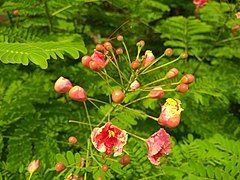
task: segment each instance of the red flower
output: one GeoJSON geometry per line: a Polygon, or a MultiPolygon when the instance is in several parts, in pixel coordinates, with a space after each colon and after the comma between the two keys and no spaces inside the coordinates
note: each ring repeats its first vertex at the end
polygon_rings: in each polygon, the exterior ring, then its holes
{"type": "Polygon", "coordinates": [[[206,5],[208,2],[208,0],[193,0],[193,3],[198,7],[200,7],[206,5]]]}
{"type": "Polygon", "coordinates": [[[91,134],[91,140],[94,146],[98,151],[106,153],[108,155],[112,153],[113,150],[114,152],[114,156],[118,156],[122,154],[123,148],[127,141],[127,135],[126,131],[122,130],[108,122],[105,125],[100,128],[94,128],[91,134]]]}
{"type": "Polygon", "coordinates": [[[146,142],[148,146],[148,158],[152,164],[157,165],[161,164],[160,163],[159,158],[162,156],[167,155],[169,154],[171,150],[171,145],[170,136],[163,128],[159,128],[161,129],[149,137],[146,141],[146,142]]]}

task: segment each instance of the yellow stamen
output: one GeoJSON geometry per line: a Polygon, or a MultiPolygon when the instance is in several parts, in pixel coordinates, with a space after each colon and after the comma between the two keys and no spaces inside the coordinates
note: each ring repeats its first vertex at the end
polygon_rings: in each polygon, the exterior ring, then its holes
{"type": "Polygon", "coordinates": [[[114,131],[110,130],[108,131],[109,135],[108,134],[109,138],[111,137],[115,137],[115,135],[114,131]]]}

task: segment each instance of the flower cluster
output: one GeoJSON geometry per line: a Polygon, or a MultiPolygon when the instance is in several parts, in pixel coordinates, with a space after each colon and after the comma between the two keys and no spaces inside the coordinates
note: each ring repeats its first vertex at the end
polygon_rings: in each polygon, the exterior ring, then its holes
{"type": "MultiPolygon", "coordinates": [[[[165,95],[168,91],[174,91],[184,93],[188,91],[188,87],[196,78],[191,74],[185,74],[180,78],[178,82],[174,82],[166,84],[162,84],[162,81],[172,80],[180,74],[178,68],[172,68],[167,71],[163,78],[152,81],[145,84],[141,84],[139,76],[150,73],[179,60],[184,60],[188,58],[188,52],[183,52],[175,59],[162,65],[159,61],[162,57],[170,58],[174,53],[171,48],[167,48],[161,56],[156,57],[151,50],[146,50],[141,57],[141,51],[145,44],[146,43],[142,40],[136,44],[138,49],[136,58],[132,61],[129,56],[128,51],[124,42],[123,36],[117,36],[117,40],[121,42],[127,55],[122,58],[121,57],[124,51],[121,47],[114,48],[110,42],[96,45],[92,55],[85,55],[81,60],[83,66],[97,73],[106,83],[112,90],[109,102],[113,109],[104,116],[99,124],[92,129],[91,118],[88,113],[85,101],[88,101],[95,105],[91,100],[105,104],[107,103],[87,96],[86,91],[80,86],[73,86],[69,80],[61,76],[55,83],[54,87],[55,91],[61,94],[65,93],[69,94],[70,99],[80,102],[84,102],[84,106],[91,131],[90,139],[96,150],[109,156],[113,154],[114,157],[122,155],[124,147],[127,143],[128,135],[141,139],[148,145],[148,158],[151,163],[159,166],[161,157],[170,153],[171,149],[171,144],[170,135],[162,127],[147,139],[145,139],[126,131],[114,125],[111,121],[111,114],[124,108],[131,109],[130,105],[141,100],[146,98],[157,99],[163,99],[165,95]],[[127,103],[125,100],[126,94],[133,93],[139,90],[139,94],[145,93],[146,95],[127,103]],[[110,68],[111,72],[113,68],[116,68],[116,76],[112,77],[107,73],[110,68]],[[121,68],[129,68],[130,74],[126,74],[121,68]],[[108,116],[108,119],[103,126],[100,126],[108,116]],[[109,85],[115,83],[116,87],[113,88],[109,85]],[[120,62],[125,64],[125,66],[119,66],[120,62]],[[119,79],[116,78],[117,75],[119,79]]],[[[182,109],[180,100],[171,98],[167,98],[165,103],[161,107],[161,112],[158,118],[145,114],[150,118],[156,120],[160,126],[164,126],[168,128],[174,128],[178,126],[180,122],[182,109]]],[[[125,154],[119,162],[123,165],[127,165],[130,161],[130,157],[125,154]]],[[[62,171],[65,167],[63,164],[59,163],[56,169],[58,172],[62,171]]],[[[73,145],[77,143],[77,138],[71,137],[68,142],[73,145]]],[[[106,163],[101,167],[104,172],[108,170],[106,163]]],[[[198,6],[202,6],[205,3],[194,1],[198,6]]]]}

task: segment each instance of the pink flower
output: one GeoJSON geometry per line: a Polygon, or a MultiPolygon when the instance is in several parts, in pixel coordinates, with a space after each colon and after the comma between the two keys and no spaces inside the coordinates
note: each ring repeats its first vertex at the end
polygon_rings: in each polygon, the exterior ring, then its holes
{"type": "Polygon", "coordinates": [[[193,0],[193,4],[194,2],[195,6],[200,7],[206,5],[208,2],[208,0],[193,0]]]}
{"type": "Polygon", "coordinates": [[[146,141],[146,142],[148,146],[148,158],[152,164],[157,165],[161,164],[160,163],[159,158],[162,156],[167,155],[169,154],[171,150],[171,145],[170,136],[163,128],[159,128],[161,129],[149,137],[146,141]]]}
{"type": "Polygon", "coordinates": [[[60,77],[55,83],[54,88],[56,92],[61,93],[65,93],[69,91],[72,87],[72,83],[67,79],[63,77],[60,77]]]}
{"type": "Polygon", "coordinates": [[[177,99],[168,98],[166,101],[166,102],[162,107],[162,111],[158,119],[158,123],[161,125],[166,126],[172,128],[173,128],[179,125],[180,121],[180,115],[183,110],[181,107],[181,101],[177,99]]]}
{"type": "Polygon", "coordinates": [[[106,153],[108,155],[112,153],[112,151],[114,152],[114,156],[118,156],[122,154],[123,148],[127,141],[127,135],[126,131],[122,130],[108,122],[105,125],[100,128],[94,128],[91,134],[91,140],[94,146],[98,151],[106,153]]]}
{"type": "Polygon", "coordinates": [[[240,12],[238,12],[235,14],[237,19],[240,19],[240,12]]]}
{"type": "Polygon", "coordinates": [[[40,160],[33,160],[28,166],[28,172],[31,173],[35,172],[39,167],[40,165],[40,160]]]}

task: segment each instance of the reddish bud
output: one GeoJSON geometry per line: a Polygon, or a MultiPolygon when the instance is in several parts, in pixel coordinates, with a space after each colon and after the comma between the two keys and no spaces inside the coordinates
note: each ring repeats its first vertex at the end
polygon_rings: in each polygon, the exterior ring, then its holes
{"type": "Polygon", "coordinates": [[[59,162],[57,164],[56,162],[55,169],[58,173],[59,172],[63,171],[65,169],[65,165],[63,163],[59,162]]]}
{"type": "Polygon", "coordinates": [[[145,43],[145,41],[144,40],[140,40],[137,44],[137,46],[144,47],[145,43]]]}
{"type": "Polygon", "coordinates": [[[240,25],[234,25],[233,27],[232,25],[231,31],[234,35],[235,34],[240,30],[240,25]]]}
{"type": "Polygon", "coordinates": [[[136,60],[131,63],[131,67],[133,70],[137,70],[139,67],[139,62],[140,61],[136,60]]]}
{"type": "Polygon", "coordinates": [[[194,81],[195,77],[191,74],[186,74],[182,77],[181,82],[181,83],[188,84],[190,84],[194,81]]]}
{"type": "Polygon", "coordinates": [[[173,49],[171,48],[167,48],[164,53],[166,56],[171,57],[173,54],[173,49]]]}
{"type": "Polygon", "coordinates": [[[92,69],[94,71],[98,71],[102,70],[104,65],[99,62],[95,61],[90,61],[89,65],[90,69],[92,69]]]}
{"type": "Polygon", "coordinates": [[[188,53],[187,52],[183,52],[180,54],[180,58],[183,59],[187,59],[188,57],[188,53]]]}
{"type": "Polygon", "coordinates": [[[129,155],[125,155],[120,159],[120,163],[125,166],[126,164],[127,166],[130,162],[130,156],[129,155]]]}
{"type": "Polygon", "coordinates": [[[105,164],[103,164],[102,167],[102,171],[106,172],[108,170],[108,166],[105,164]]]}
{"type": "Polygon", "coordinates": [[[156,86],[158,87],[154,87],[150,92],[148,95],[149,98],[158,99],[159,99],[163,98],[165,93],[164,92],[161,86],[156,86]]]}
{"type": "Polygon", "coordinates": [[[98,51],[104,51],[105,48],[104,47],[102,44],[97,44],[95,49],[98,51]]]}
{"type": "Polygon", "coordinates": [[[121,48],[117,48],[116,51],[117,56],[118,55],[123,54],[123,49],[121,48]]]}
{"type": "Polygon", "coordinates": [[[89,64],[91,60],[92,62],[92,58],[89,56],[83,56],[82,59],[82,63],[85,67],[89,67],[89,64]]]}
{"type": "Polygon", "coordinates": [[[124,92],[121,90],[114,90],[112,93],[112,98],[113,102],[117,103],[118,104],[122,103],[123,99],[124,101],[125,96],[124,92]]]}
{"type": "Polygon", "coordinates": [[[98,176],[97,180],[101,180],[104,179],[100,176],[98,176]]]}
{"type": "Polygon", "coordinates": [[[103,45],[106,50],[112,50],[112,44],[109,42],[105,42],[103,45]]]}
{"type": "Polygon", "coordinates": [[[118,41],[123,41],[123,36],[122,35],[118,35],[117,38],[118,41]]]}
{"type": "Polygon", "coordinates": [[[76,144],[77,142],[77,138],[73,136],[72,136],[68,138],[68,142],[71,144],[76,144]]]}
{"type": "Polygon", "coordinates": [[[181,93],[184,93],[188,91],[188,85],[186,84],[179,84],[177,87],[177,91],[181,93]]]}
{"type": "Polygon", "coordinates": [[[28,166],[28,172],[31,174],[36,171],[39,167],[40,165],[40,160],[33,160],[28,166]]]}
{"type": "Polygon", "coordinates": [[[71,88],[69,92],[69,97],[73,100],[77,101],[84,102],[87,100],[87,95],[85,91],[82,87],[78,86],[75,86],[71,88]]]}
{"type": "Polygon", "coordinates": [[[177,76],[179,72],[178,69],[174,68],[170,69],[167,73],[165,77],[170,79],[176,77],[177,76]]]}
{"type": "Polygon", "coordinates": [[[180,116],[175,116],[177,117],[170,118],[167,122],[163,122],[163,119],[158,119],[158,123],[163,126],[166,126],[170,128],[174,128],[178,126],[180,122],[180,116]]]}
{"type": "Polygon", "coordinates": [[[70,82],[71,81],[61,76],[55,83],[54,88],[54,90],[58,93],[65,93],[69,91],[72,87],[72,83],[70,82]]]}

